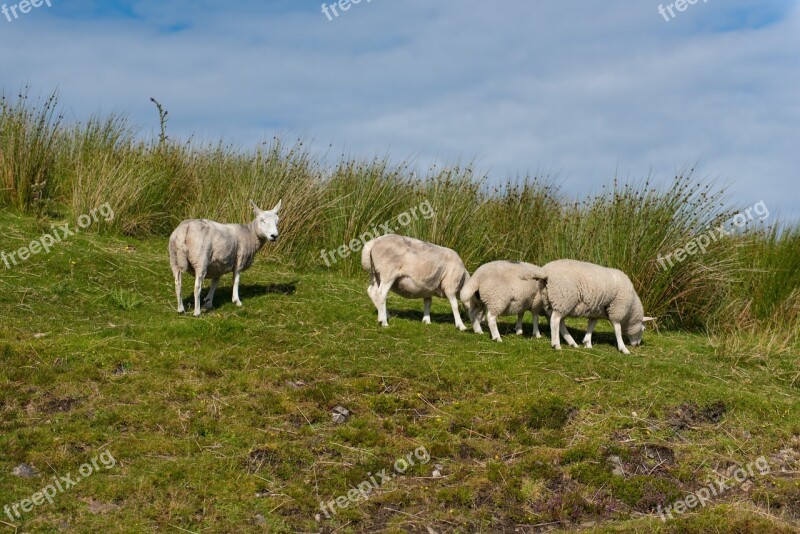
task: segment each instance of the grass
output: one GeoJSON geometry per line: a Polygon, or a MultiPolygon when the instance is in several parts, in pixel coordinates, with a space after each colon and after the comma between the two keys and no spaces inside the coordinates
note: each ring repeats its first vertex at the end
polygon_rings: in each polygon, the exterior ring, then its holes
{"type": "MultiPolygon", "coordinates": [[[[48,484],[52,475],[70,473],[107,450],[118,462],[112,469],[102,469],[14,522],[20,532],[138,532],[340,532],[381,531],[494,532],[540,525],[563,531],[618,532],[796,532],[800,527],[797,452],[800,448],[800,385],[796,353],[786,349],[751,354],[746,333],[722,337],[684,330],[646,331],[644,344],[627,357],[617,352],[609,325],[599,325],[594,349],[551,350],[548,341],[514,336],[512,317],[501,325],[504,343],[454,329],[446,302],[435,300],[432,325],[421,325],[421,303],[390,297],[390,327],[378,328],[363,274],[290,262],[289,250],[269,247],[242,278],[242,309],[230,304],[230,276],[222,280],[213,310],[197,318],[177,315],[163,236],[135,236],[103,228],[77,235],[11,269],[0,268],[0,506],[21,501],[48,484]],[[719,496],[706,506],[662,523],[656,510],[762,455],[768,459],[773,470],[719,496]],[[431,458],[383,485],[367,499],[318,522],[321,502],[336,498],[422,446],[431,458]],[[24,462],[42,471],[40,478],[20,479],[10,472],[24,462]],[[330,414],[339,404],[352,412],[347,422],[335,425],[330,414]],[[442,477],[431,475],[438,463],[442,477]]],[[[35,216],[16,209],[0,211],[0,251],[16,250],[48,230],[55,216],[35,216]]],[[[396,214],[414,202],[399,202],[374,217],[365,204],[360,214],[342,210],[337,221],[355,232],[373,218],[396,214]]],[[[365,178],[353,180],[371,192],[400,185],[365,178]]],[[[443,181],[418,186],[468,188],[443,181]]],[[[570,319],[569,328],[582,332],[586,322],[570,319]]],[[[468,213],[453,213],[454,220],[468,220],[468,213]]],[[[761,309],[757,313],[770,318],[775,310],[761,309]]]]}
{"type": "MultiPolygon", "coordinates": [[[[713,242],[706,252],[669,265],[660,260],[724,223],[746,207],[731,203],[723,186],[695,177],[690,167],[676,174],[671,182],[656,187],[650,180],[611,184],[577,199],[566,196],[551,177],[529,176],[499,181],[478,173],[471,164],[437,165],[422,171],[409,162],[393,164],[386,158],[360,160],[343,156],[336,162],[311,152],[301,139],[290,145],[277,138],[246,150],[222,142],[210,145],[170,138],[163,130],[167,111],[159,107],[162,130],[157,139],[144,139],[123,115],[93,116],[84,121],[64,122],[56,94],[36,101],[25,87],[18,95],[0,98],[0,206],[41,217],[73,220],[102,206],[110,206],[116,216],[93,225],[93,230],[119,236],[166,237],[182,219],[200,217],[229,222],[246,222],[251,218],[248,197],[267,209],[283,198],[281,239],[272,252],[276,261],[288,267],[311,271],[323,265],[321,251],[334,249],[424,203],[436,216],[414,218],[394,230],[458,250],[470,271],[493,259],[525,260],[540,264],[567,256],[619,268],[630,275],[650,316],[657,316],[662,327],[711,332],[718,350],[731,354],[795,352],[800,348],[800,226],[771,218],[749,221],[746,227],[713,242]]],[[[333,270],[352,277],[361,271],[357,253],[332,264],[333,270]]]]}

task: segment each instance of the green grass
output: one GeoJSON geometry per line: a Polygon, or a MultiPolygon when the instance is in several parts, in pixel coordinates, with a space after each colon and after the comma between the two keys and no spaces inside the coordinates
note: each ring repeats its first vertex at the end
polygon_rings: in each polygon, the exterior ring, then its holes
{"type": "MultiPolygon", "coordinates": [[[[649,180],[621,183],[608,177],[597,177],[604,187],[576,199],[564,194],[550,176],[529,176],[497,180],[480,173],[470,164],[435,165],[420,170],[411,162],[391,163],[388,157],[370,159],[332,158],[313,152],[301,139],[289,144],[277,138],[248,149],[224,143],[202,145],[191,139],[147,139],[122,115],[94,116],[82,121],[64,121],[56,95],[36,101],[25,87],[17,96],[0,97],[0,206],[41,217],[74,220],[105,205],[114,211],[113,219],[100,219],[91,231],[144,238],[167,236],[181,220],[197,217],[244,223],[252,218],[248,197],[267,209],[282,198],[281,238],[272,251],[276,263],[308,272],[323,266],[321,251],[332,250],[426,202],[434,216],[414,218],[392,230],[455,249],[471,272],[483,263],[497,259],[523,260],[541,264],[557,259],[573,258],[621,269],[629,275],[641,297],[647,314],[658,317],[660,326],[713,333],[716,350],[731,356],[798,352],[800,344],[800,226],[780,221],[774,213],[765,222],[750,221],[745,229],[711,243],[706,252],[669,265],[663,259],[749,206],[731,203],[725,188],[694,175],[689,167],[657,186],[649,180]]],[[[353,277],[360,272],[359,254],[353,254],[331,266],[334,272],[353,277]]],[[[130,298],[116,293],[117,304],[124,307],[136,304],[130,298]]]]}
{"type": "MultiPolygon", "coordinates": [[[[269,246],[242,279],[242,309],[230,304],[230,276],[223,279],[213,310],[197,318],[177,315],[164,238],[81,233],[11,269],[0,269],[0,506],[20,501],[46,485],[53,474],[73,473],[105,449],[118,461],[25,515],[15,524],[24,532],[153,532],[316,532],[401,531],[496,532],[527,524],[596,532],[793,532],[800,528],[798,475],[778,472],[777,452],[800,448],[800,384],[796,352],[783,350],[751,355],[719,349],[714,336],[673,330],[646,331],[644,344],[627,357],[616,351],[609,325],[599,325],[594,349],[551,350],[546,340],[514,336],[512,317],[501,324],[504,343],[454,329],[447,304],[435,300],[432,325],[421,324],[421,303],[390,297],[390,327],[381,329],[366,291],[366,275],[292,264],[269,246]],[[654,510],[693,491],[734,464],[744,465],[763,455],[773,462],[772,473],[714,499],[707,507],[663,523],[654,510]],[[315,521],[320,502],[334,499],[423,445],[432,458],[382,486],[368,501],[343,509],[331,520],[315,521]],[[34,464],[43,477],[23,480],[10,474],[20,463],[34,464]],[[353,412],[344,425],[333,424],[330,411],[339,404],[353,412]],[[435,463],[442,466],[442,478],[432,477],[435,463]],[[623,476],[613,474],[615,460],[623,467],[623,476]]],[[[13,251],[48,230],[51,220],[5,211],[0,212],[0,250],[13,251]]],[[[586,322],[571,319],[567,325],[580,332],[586,322]]]]}

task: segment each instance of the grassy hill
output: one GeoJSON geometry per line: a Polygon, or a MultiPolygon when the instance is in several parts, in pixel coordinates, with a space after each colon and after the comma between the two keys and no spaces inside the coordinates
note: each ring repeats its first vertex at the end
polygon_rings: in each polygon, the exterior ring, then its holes
{"type": "MultiPolygon", "coordinates": [[[[0,267],[0,506],[17,503],[104,453],[114,458],[113,466],[100,463],[91,474],[13,521],[20,532],[356,532],[476,532],[566,530],[603,532],[796,532],[800,526],[800,383],[796,352],[781,339],[756,344],[776,351],[742,349],[738,338],[678,330],[646,331],[644,344],[627,357],[617,352],[608,324],[599,325],[594,349],[551,350],[546,339],[530,339],[529,316],[524,337],[513,336],[511,317],[501,325],[504,343],[454,329],[447,305],[435,300],[432,325],[421,325],[421,303],[390,297],[390,328],[380,329],[366,290],[366,276],[339,266],[330,269],[293,263],[286,250],[268,248],[242,279],[243,309],[230,304],[230,276],[223,279],[213,310],[197,318],[177,315],[164,238],[92,230],[70,237],[12,268],[0,267]],[[662,522],[658,511],[721,479],[731,486],[690,511],[662,522]],[[735,480],[737,467],[767,460],[770,473],[750,472],[743,483],[735,480]],[[345,499],[349,490],[374,479],[366,498],[345,499]],[[40,475],[25,479],[11,474],[21,464],[33,465],[40,475]],[[332,411],[339,405],[351,413],[342,423],[333,422],[332,411]],[[327,518],[319,503],[338,499],[348,507],[327,508],[327,518]],[[395,467],[400,458],[415,460],[401,475],[395,467]]],[[[0,212],[0,251],[16,250],[49,230],[57,218],[9,209],[0,212]]],[[[570,319],[569,328],[580,333],[586,322],[570,319]]],[[[1,528],[14,529],[3,511],[1,528]]]]}

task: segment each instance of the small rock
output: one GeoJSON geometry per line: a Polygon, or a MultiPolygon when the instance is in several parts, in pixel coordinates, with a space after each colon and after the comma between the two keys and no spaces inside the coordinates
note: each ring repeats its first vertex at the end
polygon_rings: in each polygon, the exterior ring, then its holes
{"type": "Polygon", "coordinates": [[[18,477],[23,478],[36,478],[40,476],[40,472],[32,465],[23,463],[17,466],[12,470],[12,474],[18,477]]]}
{"type": "Polygon", "coordinates": [[[625,472],[621,458],[619,456],[613,455],[608,458],[609,463],[612,465],[612,474],[616,476],[625,477],[625,472]]]}
{"type": "Polygon", "coordinates": [[[264,516],[263,515],[259,513],[260,514],[256,514],[255,519],[256,524],[257,524],[261,525],[266,524],[266,520],[264,516]]]}
{"type": "Polygon", "coordinates": [[[112,503],[104,503],[100,501],[97,501],[92,498],[88,498],[85,502],[87,502],[89,512],[93,514],[104,514],[115,511],[120,509],[119,505],[112,503]]]}
{"type": "Polygon", "coordinates": [[[298,380],[297,381],[287,380],[285,383],[291,387],[296,388],[300,388],[306,385],[304,381],[298,380]]]}
{"type": "Polygon", "coordinates": [[[744,431],[743,432],[743,436],[745,439],[749,439],[752,437],[751,432],[750,432],[746,430],[744,431]]]}
{"type": "Polygon", "coordinates": [[[753,482],[749,480],[746,480],[741,486],[742,491],[747,492],[751,490],[753,486],[753,482]]]}
{"type": "Polygon", "coordinates": [[[435,478],[440,478],[442,475],[441,471],[443,470],[443,466],[440,464],[436,464],[434,465],[434,469],[431,475],[435,478]]]}
{"type": "Polygon", "coordinates": [[[321,514],[317,513],[316,515],[315,513],[315,521],[320,522],[321,520],[321,514]]]}
{"type": "Polygon", "coordinates": [[[38,339],[42,338],[48,335],[46,334],[48,333],[34,333],[33,336],[33,338],[38,339]]]}
{"type": "Polygon", "coordinates": [[[332,418],[333,422],[337,424],[341,424],[347,421],[351,414],[349,410],[338,404],[332,411],[332,418]]]}

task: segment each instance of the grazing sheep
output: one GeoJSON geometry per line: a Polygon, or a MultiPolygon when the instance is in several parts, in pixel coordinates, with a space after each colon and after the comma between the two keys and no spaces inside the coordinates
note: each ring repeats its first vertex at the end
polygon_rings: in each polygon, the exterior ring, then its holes
{"type": "Polygon", "coordinates": [[[510,261],[493,261],[480,266],[462,288],[460,295],[462,302],[469,303],[470,317],[475,333],[483,333],[480,324],[484,310],[493,340],[500,342],[502,340],[497,328],[496,320],[498,316],[517,314],[516,335],[523,335],[522,321],[526,311],[531,310],[533,317],[533,335],[537,338],[541,337],[538,325],[539,314],[543,311],[543,303],[539,293],[539,282],[529,276],[537,266],[529,263],[510,261]]]}
{"type": "Polygon", "coordinates": [[[552,310],[550,318],[551,343],[554,348],[561,350],[559,332],[571,347],[578,347],[561,320],[565,317],[589,317],[589,322],[583,342],[588,349],[592,347],[591,338],[598,319],[605,318],[613,324],[618,349],[625,354],[630,354],[623,341],[622,330],[629,336],[631,345],[638,346],[641,342],[645,322],[653,319],[644,316],[641,301],[627,275],[619,270],[600,266],[590,263],[567,259],[554,261],[533,270],[532,278],[539,280],[539,289],[546,310],[552,310]]]}
{"type": "Polygon", "coordinates": [[[171,234],[169,242],[169,251],[171,267],[174,274],[179,313],[184,313],[184,308],[181,296],[182,282],[182,272],[188,272],[195,275],[194,295],[195,303],[194,316],[200,316],[200,294],[204,277],[212,277],[211,287],[202,305],[208,309],[212,308],[214,293],[222,275],[232,272],[234,278],[233,283],[232,302],[241,307],[238,290],[241,272],[249,268],[253,262],[256,254],[263,246],[267,240],[274,241],[278,238],[278,215],[281,205],[281,200],[271,211],[262,211],[250,200],[256,218],[248,225],[234,224],[224,224],[204,219],[192,219],[183,221],[171,234]]]}
{"type": "Polygon", "coordinates": [[[398,235],[388,234],[366,242],[362,251],[361,263],[363,268],[370,272],[370,284],[368,293],[378,311],[378,321],[383,326],[388,326],[387,318],[386,301],[390,290],[406,298],[424,298],[424,310],[423,323],[430,324],[430,311],[432,296],[446,297],[450,302],[456,326],[460,330],[466,330],[460,315],[457,296],[464,284],[469,278],[469,274],[458,254],[450,249],[415,239],[398,235]]]}

